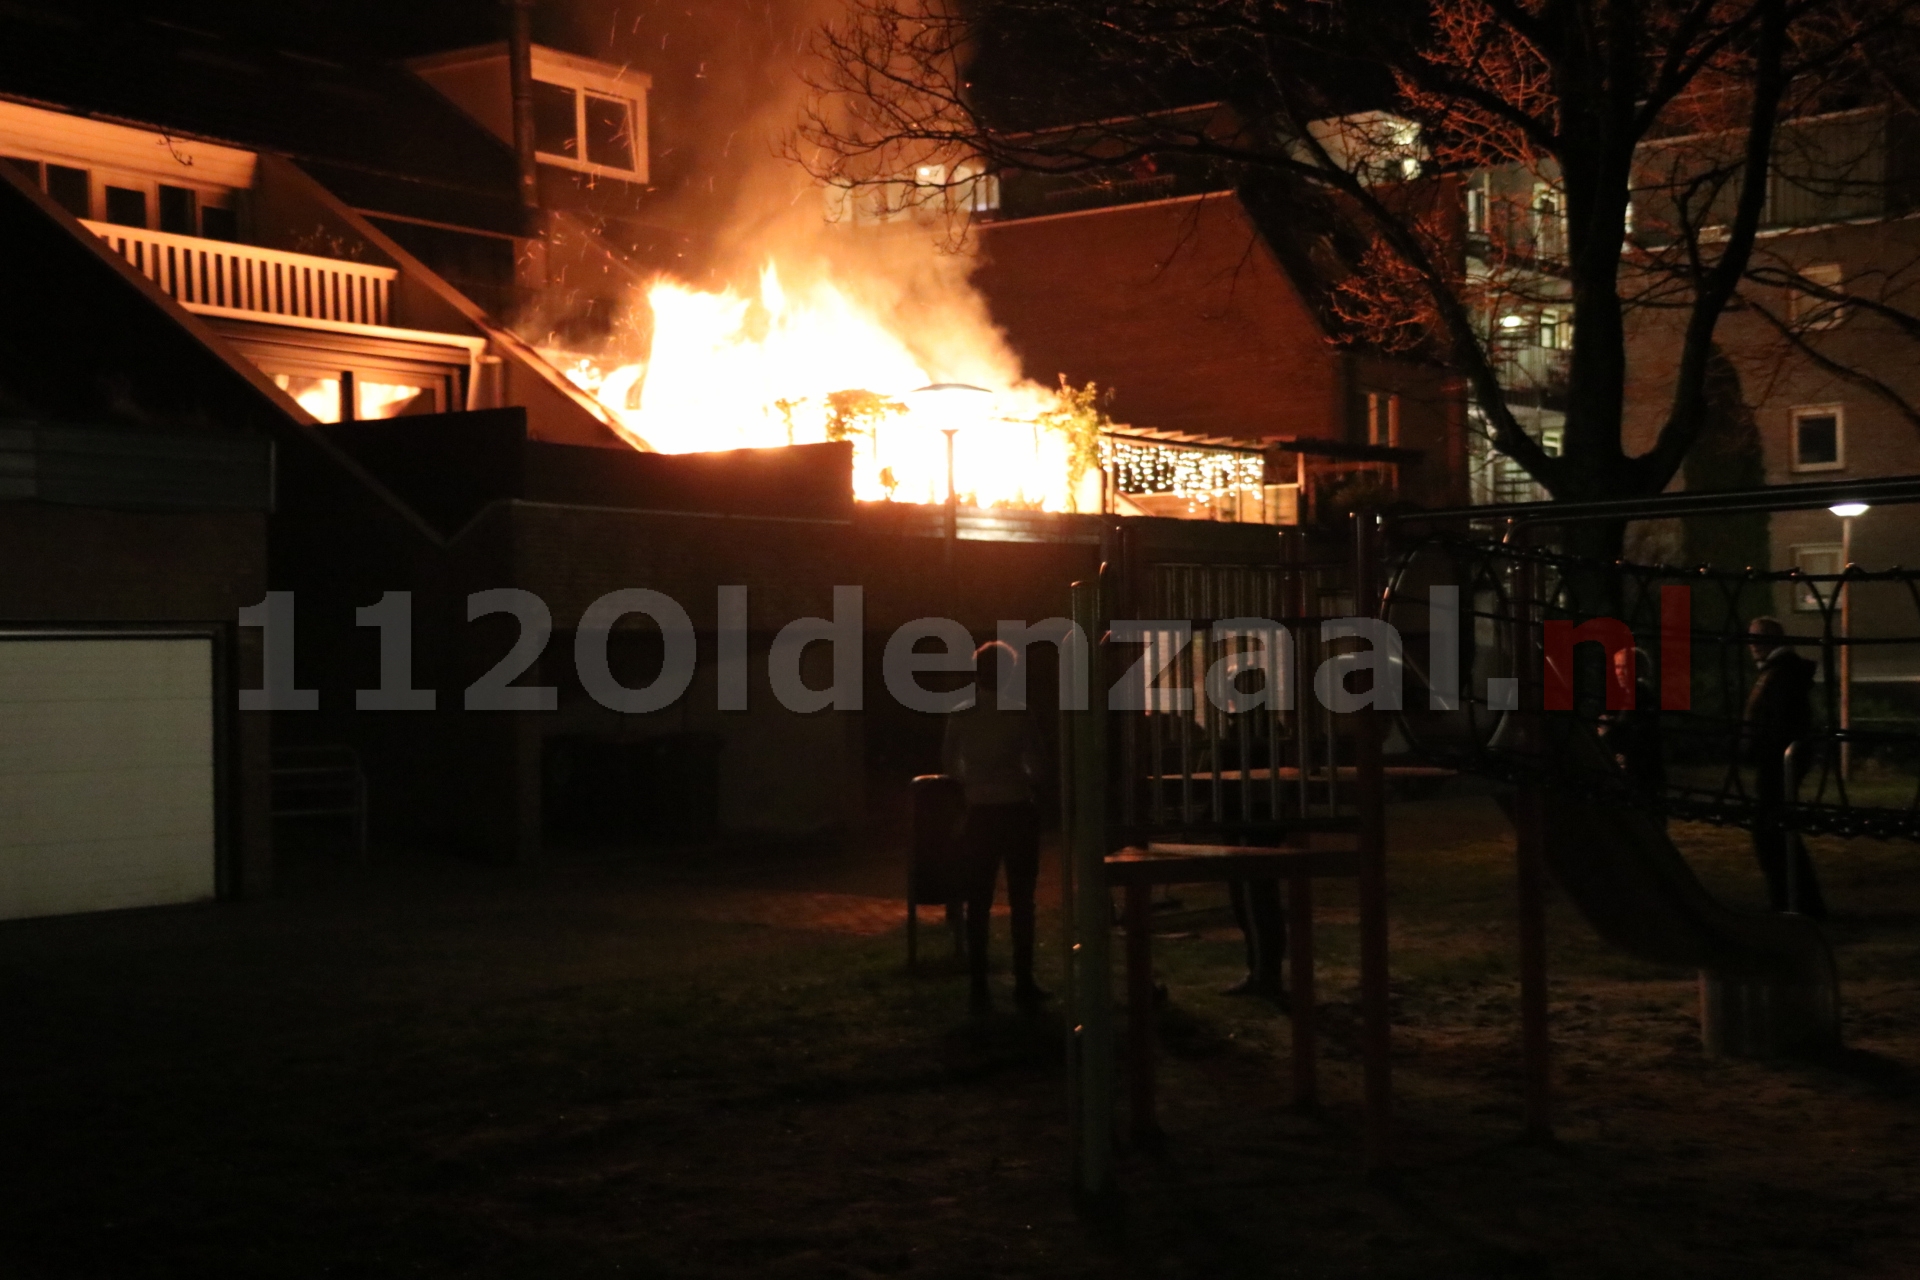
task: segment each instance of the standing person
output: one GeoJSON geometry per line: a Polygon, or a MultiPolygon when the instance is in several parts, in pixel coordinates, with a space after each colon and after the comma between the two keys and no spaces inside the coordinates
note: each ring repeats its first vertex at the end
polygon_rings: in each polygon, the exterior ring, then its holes
{"type": "Polygon", "coordinates": [[[977,1015],[989,1009],[988,958],[989,921],[1000,864],[1005,863],[1011,922],[1016,1001],[1022,1008],[1031,1009],[1049,997],[1034,981],[1035,893],[1039,860],[1039,818],[1033,795],[1040,757],[1030,717],[1023,708],[1001,707],[995,663],[1010,676],[1020,657],[1011,646],[997,640],[981,645],[974,653],[976,697],[972,706],[948,716],[943,747],[944,770],[962,783],[967,807],[963,835],[968,872],[967,922],[971,1008],[977,1015]]]}
{"type": "Polygon", "coordinates": [[[1270,877],[1229,881],[1230,901],[1245,944],[1248,970],[1244,978],[1225,990],[1224,994],[1257,996],[1285,1004],[1282,983],[1282,962],[1287,944],[1287,932],[1278,879],[1270,877]]]}
{"type": "Polygon", "coordinates": [[[1660,717],[1659,694],[1652,680],[1653,662],[1644,649],[1618,649],[1614,655],[1614,678],[1619,686],[1633,690],[1630,708],[1603,713],[1601,730],[1606,747],[1639,791],[1656,801],[1664,795],[1667,783],[1660,717]]]}
{"type": "MultiPolygon", "coordinates": [[[[1800,913],[1818,919],[1826,917],[1823,895],[1802,842],[1785,828],[1783,811],[1793,780],[1787,776],[1786,752],[1796,741],[1806,737],[1811,727],[1811,696],[1815,662],[1798,656],[1784,640],[1785,628],[1777,618],[1763,616],[1752,619],[1748,629],[1750,651],[1760,671],[1743,709],[1742,739],[1745,759],[1755,768],[1755,809],[1752,839],[1756,858],[1767,880],[1770,904],[1776,912],[1789,909],[1788,879],[1790,866],[1800,913]]],[[[1795,774],[1805,771],[1806,759],[1796,758],[1795,774]]]]}

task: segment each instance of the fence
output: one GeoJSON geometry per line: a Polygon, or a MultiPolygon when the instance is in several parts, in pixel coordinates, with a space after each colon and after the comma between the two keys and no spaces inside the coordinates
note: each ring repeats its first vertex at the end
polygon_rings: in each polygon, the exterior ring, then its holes
{"type": "Polygon", "coordinates": [[[399,272],[392,268],[151,230],[88,221],[83,223],[118,255],[176,301],[193,309],[235,316],[277,316],[372,325],[390,325],[390,289],[399,272]]]}

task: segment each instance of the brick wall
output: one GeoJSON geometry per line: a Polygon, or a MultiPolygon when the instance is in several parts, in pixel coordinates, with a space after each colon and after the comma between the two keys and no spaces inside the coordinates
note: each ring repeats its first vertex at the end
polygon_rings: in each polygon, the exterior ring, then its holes
{"type": "Polygon", "coordinates": [[[984,261],[976,277],[1031,378],[1050,385],[1061,372],[1076,384],[1092,380],[1115,390],[1114,417],[1141,426],[1212,434],[1344,437],[1346,429],[1346,381],[1340,354],[1327,345],[1317,318],[1262,240],[1236,196],[1218,194],[987,225],[980,233],[984,261]]]}

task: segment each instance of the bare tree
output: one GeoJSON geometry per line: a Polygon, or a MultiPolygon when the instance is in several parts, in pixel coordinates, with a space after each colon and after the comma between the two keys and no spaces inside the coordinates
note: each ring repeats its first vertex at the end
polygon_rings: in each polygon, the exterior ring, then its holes
{"type": "MultiPolygon", "coordinates": [[[[1222,167],[1243,183],[1274,182],[1328,210],[1347,234],[1331,237],[1335,310],[1352,331],[1380,347],[1422,350],[1464,377],[1494,443],[1558,498],[1639,497],[1664,490],[1703,430],[1715,330],[1727,308],[1780,296],[1782,264],[1755,252],[1773,182],[1782,123],[1816,112],[1842,86],[1909,66],[1914,0],[921,0],[854,0],[848,14],[821,31],[818,93],[796,145],[820,177],[878,201],[960,200],[986,170],[1083,175],[1188,159],[1222,167]],[[1548,306],[1565,311],[1565,428],[1557,456],[1526,431],[1511,405],[1512,369],[1501,328],[1548,306]],[[1649,448],[1631,455],[1622,439],[1630,314],[1638,307],[1671,312],[1680,347],[1663,420],[1649,448]],[[1489,172],[1523,179],[1482,191],[1476,208],[1464,196],[1489,172]]],[[[1800,286],[1845,299],[1846,285],[1795,278],[1800,286]]]]}

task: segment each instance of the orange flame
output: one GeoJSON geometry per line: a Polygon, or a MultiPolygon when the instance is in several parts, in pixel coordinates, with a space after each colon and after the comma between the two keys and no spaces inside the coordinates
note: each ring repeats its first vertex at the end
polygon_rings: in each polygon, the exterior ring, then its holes
{"type": "Polygon", "coordinates": [[[848,440],[853,443],[856,498],[937,504],[947,497],[946,427],[954,429],[953,485],[963,503],[1062,511],[1097,509],[1098,475],[1090,493],[1070,494],[1068,433],[1045,417],[1057,405],[1054,394],[1026,381],[993,387],[992,371],[1013,366],[996,333],[945,335],[942,350],[974,348],[965,368],[930,369],[907,342],[835,283],[823,279],[790,292],[771,263],[762,271],[756,296],[702,291],[662,279],[647,291],[655,325],[646,360],[612,367],[578,359],[567,375],[596,398],[642,447],[673,453],[848,440]],[[926,390],[938,382],[988,383],[992,396],[926,390]]]}

